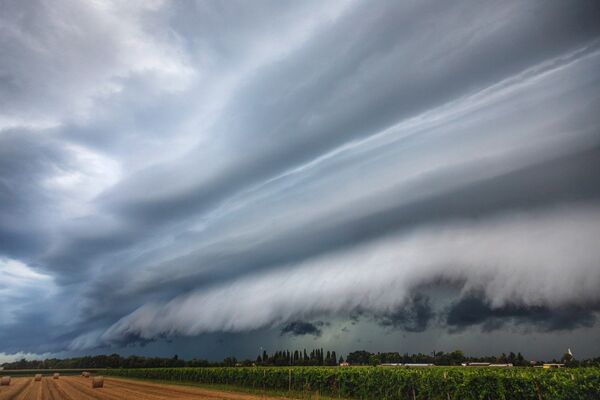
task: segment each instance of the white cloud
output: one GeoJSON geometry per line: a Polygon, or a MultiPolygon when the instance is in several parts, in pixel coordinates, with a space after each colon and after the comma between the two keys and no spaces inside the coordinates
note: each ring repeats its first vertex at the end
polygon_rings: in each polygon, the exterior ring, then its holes
{"type": "Polygon", "coordinates": [[[22,359],[31,360],[41,360],[56,357],[59,356],[55,353],[27,353],[23,352],[11,353],[6,353],[0,352],[0,364],[14,362],[22,359]]]}
{"type": "Polygon", "coordinates": [[[0,101],[3,106],[0,112],[0,121],[7,127],[18,123],[22,126],[57,126],[67,121],[84,121],[95,112],[94,102],[99,98],[109,97],[123,90],[123,80],[137,74],[151,73],[157,86],[166,91],[180,90],[187,86],[194,77],[194,70],[188,63],[176,40],[166,40],[162,34],[146,26],[143,20],[154,12],[160,12],[158,2],[85,2],[60,1],[50,4],[32,2],[19,9],[8,6],[0,20],[2,24],[2,52],[12,56],[3,57],[0,65],[7,82],[14,82],[0,91],[0,101]]]}
{"type": "Polygon", "coordinates": [[[56,194],[60,200],[61,217],[66,219],[71,218],[76,218],[91,214],[96,211],[92,202],[95,197],[114,184],[118,182],[122,174],[121,166],[117,161],[89,148],[73,144],[64,144],[63,151],[70,161],[60,168],[56,168],[55,173],[48,175],[43,184],[44,189],[56,194]]]}

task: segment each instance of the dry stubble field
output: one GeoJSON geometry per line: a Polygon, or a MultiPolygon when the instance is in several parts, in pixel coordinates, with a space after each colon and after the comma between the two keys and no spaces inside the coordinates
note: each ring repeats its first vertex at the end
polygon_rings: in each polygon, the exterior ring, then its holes
{"type": "Polygon", "coordinates": [[[120,400],[124,399],[155,400],[165,400],[169,399],[182,400],[254,400],[261,399],[261,396],[238,393],[233,393],[186,386],[149,383],[117,378],[105,378],[103,388],[91,389],[91,379],[79,376],[62,376],[58,379],[54,379],[50,376],[44,376],[41,381],[34,381],[34,377],[21,377],[13,378],[10,386],[0,386],[0,400],[120,400]]]}

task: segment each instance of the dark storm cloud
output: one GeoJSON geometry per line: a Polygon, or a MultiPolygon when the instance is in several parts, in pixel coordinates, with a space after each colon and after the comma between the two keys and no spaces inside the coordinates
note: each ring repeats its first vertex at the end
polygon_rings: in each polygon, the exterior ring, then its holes
{"type": "Polygon", "coordinates": [[[316,323],[301,321],[292,321],[281,328],[281,336],[286,334],[296,336],[310,335],[315,336],[321,336],[322,332],[321,328],[324,324],[320,321],[314,322],[316,323]]]}
{"type": "Polygon", "coordinates": [[[421,294],[415,294],[404,306],[400,307],[395,310],[380,317],[378,323],[385,327],[399,328],[406,331],[413,332],[421,332],[427,329],[429,322],[435,315],[430,303],[430,300],[428,296],[421,294]]]}
{"type": "Polygon", "coordinates": [[[542,306],[509,305],[497,308],[491,307],[482,296],[471,295],[463,298],[451,305],[447,313],[445,322],[450,328],[460,330],[479,325],[486,331],[501,329],[509,322],[522,329],[533,327],[539,330],[553,331],[564,330],[571,330],[581,327],[590,327],[594,325],[597,313],[600,309],[599,305],[593,306],[564,306],[552,309],[542,306]]]}
{"type": "Polygon", "coordinates": [[[11,324],[10,329],[0,331],[0,339],[2,343],[1,353],[15,353],[23,351],[29,353],[40,353],[57,352],[66,349],[75,336],[71,336],[63,337],[55,332],[56,327],[52,320],[50,310],[38,311],[40,310],[33,310],[19,313],[19,324],[11,324]]]}
{"type": "MultiPolygon", "coordinates": [[[[497,327],[501,321],[541,320],[544,327],[586,327],[594,322],[576,308],[598,300],[591,288],[600,278],[593,262],[598,252],[591,244],[599,217],[600,109],[600,8],[595,2],[473,3],[406,2],[280,3],[155,2],[29,3],[9,2],[0,5],[0,271],[17,277],[7,302],[0,338],[18,335],[5,350],[51,351],[144,342],[164,337],[284,327],[285,337],[321,333],[315,322],[325,315],[374,314],[382,327],[422,333],[432,325],[435,296],[414,297],[415,288],[441,279],[481,291],[480,325],[497,327]],[[61,314],[38,325],[50,332],[51,350],[23,332],[34,322],[20,306],[24,296],[47,289],[42,309],[63,302],[61,314]],[[558,285],[568,255],[575,251],[565,288],[579,287],[579,298],[558,285]],[[547,232],[547,244],[526,246],[521,238],[547,232]],[[536,271],[547,280],[536,287],[528,271],[536,271]],[[505,289],[516,276],[521,281],[510,294],[505,289]],[[573,323],[563,307],[572,303],[573,323]],[[249,299],[240,312],[233,302],[249,299]]],[[[461,302],[448,315],[449,326],[462,326],[461,302]]]]}

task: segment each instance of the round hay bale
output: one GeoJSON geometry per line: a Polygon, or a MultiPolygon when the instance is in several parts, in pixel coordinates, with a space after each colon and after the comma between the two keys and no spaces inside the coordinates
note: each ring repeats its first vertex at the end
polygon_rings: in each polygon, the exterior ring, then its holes
{"type": "Polygon", "coordinates": [[[11,377],[9,376],[3,376],[0,380],[0,386],[9,386],[11,381],[11,377]]]}
{"type": "Polygon", "coordinates": [[[53,379],[59,379],[60,375],[59,373],[54,373],[53,375],[53,379]]]}
{"type": "Polygon", "coordinates": [[[42,379],[42,374],[36,374],[34,379],[36,380],[34,381],[41,381],[42,379]]]}
{"type": "Polygon", "coordinates": [[[92,388],[102,388],[104,383],[104,379],[103,376],[97,376],[92,378],[92,388]]]}

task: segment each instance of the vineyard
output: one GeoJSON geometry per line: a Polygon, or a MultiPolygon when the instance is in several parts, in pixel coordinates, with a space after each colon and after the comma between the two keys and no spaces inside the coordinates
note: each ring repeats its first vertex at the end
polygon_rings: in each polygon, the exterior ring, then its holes
{"type": "Polygon", "coordinates": [[[349,368],[323,367],[294,367],[290,368],[272,367],[239,367],[235,368],[186,368],[120,369],[106,370],[105,374],[125,377],[169,381],[192,382],[204,384],[232,385],[258,389],[271,389],[320,394],[333,397],[370,400],[397,399],[421,400],[476,399],[529,399],[533,400],[552,399],[600,399],[600,368],[561,369],[547,370],[528,368],[509,368],[505,369],[448,367],[416,368],[353,367],[349,368]]]}

